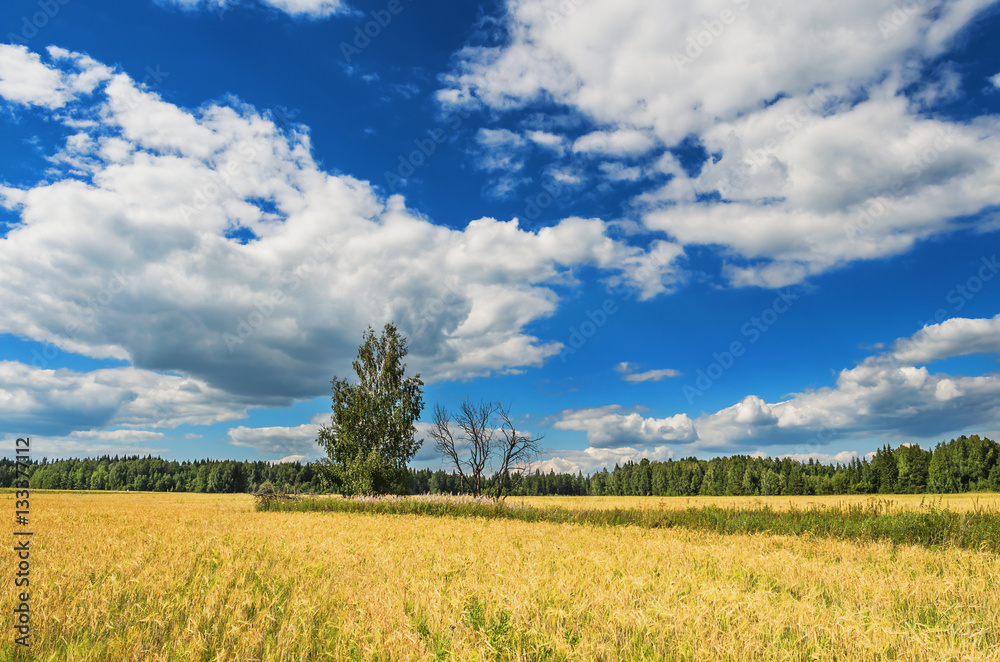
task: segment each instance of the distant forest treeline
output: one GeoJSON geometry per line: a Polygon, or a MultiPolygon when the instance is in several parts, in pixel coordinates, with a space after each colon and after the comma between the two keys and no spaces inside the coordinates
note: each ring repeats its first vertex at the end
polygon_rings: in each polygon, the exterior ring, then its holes
{"type": "MultiPolygon", "coordinates": [[[[940,443],[932,452],[916,446],[881,447],[871,459],[857,458],[848,463],[834,465],[738,455],[708,460],[691,458],[661,462],[631,462],[587,476],[536,472],[525,477],[514,495],[680,496],[801,495],[892,493],[951,493],[984,490],[1000,491],[1000,443],[974,435],[940,443]]],[[[30,487],[37,489],[168,491],[219,493],[253,492],[265,481],[289,490],[320,493],[329,491],[317,463],[272,463],[261,461],[208,460],[177,462],[153,457],[105,457],[34,462],[28,469],[30,487]]],[[[463,493],[460,477],[443,470],[410,470],[410,493],[463,493]]],[[[16,476],[15,461],[4,458],[0,460],[0,487],[12,487],[16,476]]]]}

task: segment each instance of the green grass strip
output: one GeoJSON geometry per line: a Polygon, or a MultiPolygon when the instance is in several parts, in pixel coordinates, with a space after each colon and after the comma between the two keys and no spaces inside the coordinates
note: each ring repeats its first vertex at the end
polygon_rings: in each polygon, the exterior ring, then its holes
{"type": "Polygon", "coordinates": [[[476,517],[534,522],[604,526],[634,526],[653,529],[678,527],[728,534],[766,533],[780,535],[812,535],[820,537],[861,541],[887,541],[900,544],[921,545],[932,548],[953,547],[1000,553],[1000,511],[983,509],[965,512],[933,507],[919,510],[893,509],[889,503],[877,501],[866,503],[776,511],[769,506],[746,508],[710,506],[674,509],[570,509],[555,507],[516,506],[411,499],[377,500],[358,500],[333,497],[270,502],[257,505],[257,511],[302,512],[338,512],[395,515],[419,515],[443,517],[476,517]]]}

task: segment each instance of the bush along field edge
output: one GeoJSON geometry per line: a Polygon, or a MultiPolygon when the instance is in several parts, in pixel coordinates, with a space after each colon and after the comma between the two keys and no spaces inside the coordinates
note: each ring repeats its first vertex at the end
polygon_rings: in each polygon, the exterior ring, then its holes
{"type": "Polygon", "coordinates": [[[810,536],[858,541],[880,541],[937,548],[959,548],[1000,554],[1000,511],[981,507],[968,511],[957,511],[927,503],[917,510],[894,507],[891,501],[876,498],[864,503],[776,510],[767,505],[747,507],[696,506],[674,509],[624,508],[602,509],[567,509],[458,496],[354,497],[258,498],[255,508],[262,512],[320,512],[389,515],[419,515],[441,517],[473,517],[531,522],[600,526],[633,526],[650,529],[677,527],[726,534],[762,534],[810,536]]]}

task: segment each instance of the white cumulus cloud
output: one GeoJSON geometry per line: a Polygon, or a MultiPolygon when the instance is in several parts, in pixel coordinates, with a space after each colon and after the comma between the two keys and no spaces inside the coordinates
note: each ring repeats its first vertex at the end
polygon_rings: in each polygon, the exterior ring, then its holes
{"type": "Polygon", "coordinates": [[[679,377],[682,373],[673,369],[656,369],[639,372],[637,365],[627,362],[621,362],[616,366],[616,370],[623,375],[622,379],[627,382],[633,383],[650,382],[657,382],[667,378],[679,377]]]}
{"type": "MultiPolygon", "coordinates": [[[[793,393],[780,402],[768,402],[756,395],[747,395],[734,405],[690,419],[684,413],[665,418],[647,417],[617,405],[562,411],[554,429],[585,431],[591,448],[668,448],[734,453],[753,448],[785,445],[811,448],[808,452],[792,453],[796,457],[809,457],[831,441],[882,436],[892,439],[933,439],[972,428],[992,426],[1000,414],[1000,372],[969,376],[930,373],[926,367],[904,363],[904,358],[920,362],[974,353],[991,354],[997,351],[996,319],[954,319],[924,329],[895,343],[896,350],[868,358],[855,367],[841,370],[834,386],[793,393]]],[[[619,364],[619,371],[626,372],[634,368],[632,364],[619,364]]]]}
{"type": "Polygon", "coordinates": [[[116,426],[174,428],[181,424],[204,425],[245,417],[247,407],[259,400],[232,396],[197,379],[130,367],[101,369],[85,372],[39,368],[14,361],[0,361],[0,417],[13,433],[20,429],[30,429],[46,435],[70,435],[71,440],[86,440],[89,434],[106,441],[150,441],[152,432],[120,430],[91,432],[96,429],[116,426]]]}
{"type": "MultiPolygon", "coordinates": [[[[259,5],[279,10],[291,16],[313,19],[320,19],[325,18],[348,11],[347,4],[339,0],[256,0],[259,5]]],[[[189,11],[199,10],[212,11],[222,14],[238,7],[243,0],[157,0],[165,4],[172,4],[189,11]]]]}
{"type": "Polygon", "coordinates": [[[987,354],[1000,355],[1000,314],[990,319],[952,318],[936,324],[926,326],[910,337],[899,341],[894,345],[893,355],[898,361],[916,364],[924,364],[957,356],[977,354],[987,354]]]}
{"type": "MultiPolygon", "coordinates": [[[[988,227],[989,219],[976,217],[1000,203],[1000,119],[992,114],[957,123],[926,112],[933,104],[961,94],[961,72],[944,66],[935,80],[918,86],[921,67],[942,55],[991,2],[987,0],[955,0],[903,9],[896,0],[852,0],[835,6],[786,0],[712,0],[704,2],[625,0],[506,0],[500,45],[463,48],[437,97],[446,108],[482,108],[494,114],[541,106],[574,111],[595,129],[575,139],[573,151],[629,158],[660,152],[644,169],[660,174],[633,202],[648,232],[663,233],[682,244],[718,246],[728,258],[723,276],[735,286],[781,287],[851,262],[904,253],[920,240],[957,229],[959,218],[988,227]],[[682,165],[674,149],[686,146],[703,149],[704,162],[682,165]]],[[[608,179],[637,179],[646,172],[608,167],[608,179]]]]}
{"type": "Polygon", "coordinates": [[[591,447],[619,447],[625,445],[636,447],[654,447],[670,442],[686,443],[692,441],[697,437],[692,420],[684,413],[660,419],[644,417],[636,412],[624,413],[619,405],[611,405],[601,407],[562,411],[560,419],[553,424],[554,429],[585,431],[591,447]]]}
{"type": "Polygon", "coordinates": [[[557,451],[551,456],[539,462],[537,468],[546,473],[552,471],[559,473],[573,473],[582,472],[586,474],[593,473],[605,468],[611,469],[616,464],[624,464],[631,461],[637,463],[644,458],[653,461],[665,461],[673,457],[673,451],[667,446],[658,446],[653,448],[634,448],[630,447],[612,448],[599,448],[591,447],[581,451],[557,451]]]}
{"type": "Polygon", "coordinates": [[[132,367],[91,373],[53,372],[8,362],[0,372],[0,388],[9,394],[12,420],[53,420],[53,413],[79,410],[90,425],[176,425],[183,421],[229,420],[242,416],[247,406],[276,406],[326,393],[331,374],[347,375],[364,327],[395,320],[409,340],[409,367],[429,381],[515,371],[541,364],[561,348],[526,331],[529,324],[554,314],[560,302],[554,288],[575,284],[575,268],[598,267],[611,285],[626,283],[646,298],[671,290],[679,277],[676,262],[684,251],[666,240],[641,249],[608,237],[608,224],[598,219],[571,218],[533,232],[522,229],[516,219],[475,218],[460,230],[437,225],[407,207],[401,195],[386,197],[368,182],[326,172],[314,161],[306,128],[281,131],[270,117],[235,99],[191,110],[176,106],[128,78],[82,56],[50,48],[48,63],[21,47],[0,45],[0,75],[7,81],[27,62],[35,87],[8,86],[9,102],[61,109],[48,119],[65,125],[66,143],[51,159],[61,169],[33,186],[0,187],[0,201],[20,219],[0,240],[0,270],[6,302],[0,333],[11,333],[85,356],[129,361],[132,367]],[[142,406],[149,389],[168,396],[160,415],[142,406]],[[84,400],[72,389],[85,383],[93,396],[84,400]],[[60,67],[71,61],[73,80],[60,67]],[[518,259],[496,259],[502,252],[518,259]]]}
{"type": "Polygon", "coordinates": [[[319,425],[314,422],[297,426],[284,427],[277,426],[254,428],[240,426],[227,430],[231,445],[256,449],[260,455],[279,455],[283,457],[291,456],[301,458],[317,459],[323,455],[319,447],[315,442],[318,435],[319,425]]]}

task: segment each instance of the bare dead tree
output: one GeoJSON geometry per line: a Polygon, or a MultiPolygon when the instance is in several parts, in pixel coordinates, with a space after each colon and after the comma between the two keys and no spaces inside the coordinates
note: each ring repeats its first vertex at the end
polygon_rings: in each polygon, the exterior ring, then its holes
{"type": "Polygon", "coordinates": [[[433,427],[430,434],[435,441],[436,450],[444,455],[455,467],[464,484],[472,495],[480,497],[483,487],[483,480],[493,448],[495,429],[493,424],[494,404],[486,401],[477,404],[465,399],[455,417],[455,423],[461,431],[457,439],[451,428],[451,414],[441,405],[435,405],[433,427]]]}
{"type": "Polygon", "coordinates": [[[502,500],[518,487],[540,454],[540,443],[544,436],[533,437],[520,433],[510,416],[510,405],[495,403],[495,413],[501,436],[496,445],[499,460],[490,496],[497,500],[502,500]]]}
{"type": "Polygon", "coordinates": [[[470,493],[475,496],[486,495],[497,500],[504,499],[521,481],[539,454],[539,443],[543,437],[531,437],[519,432],[510,415],[510,407],[497,402],[483,401],[477,404],[465,399],[453,421],[461,432],[452,431],[451,415],[442,405],[435,405],[433,427],[429,434],[435,441],[435,448],[452,464],[470,493]],[[493,476],[492,485],[486,485],[486,476],[493,476]]]}

